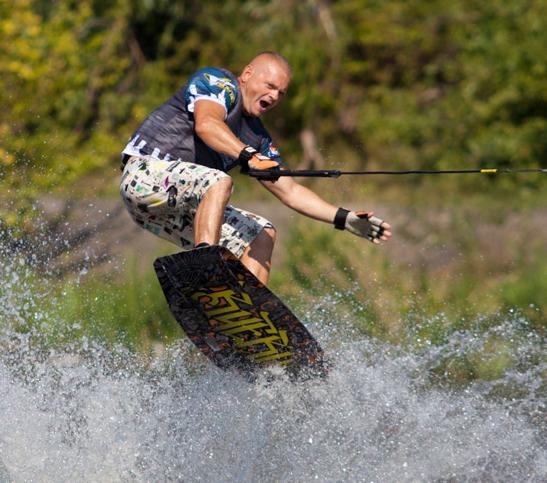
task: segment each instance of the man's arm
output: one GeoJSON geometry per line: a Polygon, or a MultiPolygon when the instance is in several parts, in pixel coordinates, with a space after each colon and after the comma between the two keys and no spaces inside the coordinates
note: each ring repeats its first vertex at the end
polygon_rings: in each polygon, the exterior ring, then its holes
{"type": "Polygon", "coordinates": [[[261,181],[262,185],[267,189],[288,207],[304,215],[317,220],[329,223],[333,221],[338,208],[327,202],[309,189],[299,184],[289,177],[281,177],[276,181],[261,181]]]}
{"type": "MultiPolygon", "coordinates": [[[[206,99],[196,100],[194,110],[195,130],[197,135],[211,148],[216,151],[236,159],[238,158],[241,152],[246,146],[241,140],[236,137],[225,122],[224,117],[226,112],[223,106],[215,102],[209,101],[206,99]]],[[[272,167],[279,166],[277,162],[269,159],[257,153],[249,161],[249,166],[254,169],[268,169],[272,167]]]]}
{"type": "MultiPolygon", "coordinates": [[[[333,223],[338,212],[339,208],[327,202],[314,192],[299,184],[289,177],[281,177],[276,181],[261,181],[264,187],[268,190],[287,206],[304,215],[314,219],[328,223],[333,223]]],[[[348,212],[344,209],[345,213],[343,220],[344,227],[354,234],[368,239],[374,243],[380,243],[380,240],[387,241],[391,236],[391,225],[373,216],[373,212],[348,212]]]]}
{"type": "Polygon", "coordinates": [[[218,152],[229,156],[236,159],[245,146],[233,133],[225,122],[224,119],[226,111],[222,105],[205,99],[196,101],[194,109],[195,129],[196,133],[209,147],[218,152]]]}

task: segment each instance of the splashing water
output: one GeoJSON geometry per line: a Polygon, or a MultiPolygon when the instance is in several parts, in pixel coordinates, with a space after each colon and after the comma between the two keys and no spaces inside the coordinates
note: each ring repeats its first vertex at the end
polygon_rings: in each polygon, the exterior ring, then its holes
{"type": "MultiPolygon", "coordinates": [[[[527,360],[541,357],[544,342],[537,334],[522,341],[512,355],[520,364],[495,381],[481,381],[451,390],[432,383],[429,374],[440,361],[482,344],[490,334],[458,333],[443,345],[409,353],[362,336],[359,341],[338,324],[330,323],[329,314],[318,309],[302,316],[332,359],[333,369],[327,379],[291,383],[273,369],[253,384],[236,375],[221,371],[200,358],[185,340],[149,361],[122,348],[113,350],[84,339],[68,345],[61,350],[45,349],[36,344],[44,327],[23,334],[4,321],[24,323],[26,318],[40,319],[40,296],[21,290],[20,266],[16,273],[3,263],[0,302],[0,481],[72,482],[77,481],[357,481],[383,482],[450,481],[547,481],[543,392],[545,364],[523,364],[527,360]],[[495,397],[506,386],[519,397],[495,397]]],[[[518,337],[518,320],[514,319],[492,329],[504,337],[518,337]]],[[[325,298],[323,306],[334,303],[325,298]]]]}

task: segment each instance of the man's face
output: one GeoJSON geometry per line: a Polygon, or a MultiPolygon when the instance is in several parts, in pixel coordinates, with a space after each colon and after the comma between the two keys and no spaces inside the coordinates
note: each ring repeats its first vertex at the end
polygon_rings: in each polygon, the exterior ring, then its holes
{"type": "Polygon", "coordinates": [[[286,93],[290,80],[289,74],[282,64],[274,60],[261,60],[263,61],[251,64],[246,67],[239,78],[243,100],[243,107],[245,114],[255,117],[259,117],[277,105],[282,100],[286,93]]]}

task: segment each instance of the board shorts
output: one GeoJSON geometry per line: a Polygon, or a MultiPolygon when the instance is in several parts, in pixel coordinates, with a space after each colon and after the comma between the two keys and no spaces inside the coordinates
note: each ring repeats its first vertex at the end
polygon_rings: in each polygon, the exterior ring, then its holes
{"type": "MultiPolygon", "coordinates": [[[[124,166],[120,187],[120,193],[131,216],[136,223],[148,231],[185,249],[192,249],[194,245],[194,218],[198,207],[209,188],[222,179],[230,177],[225,172],[196,164],[179,161],[165,161],[147,157],[131,157],[124,166]]],[[[273,228],[272,224],[265,218],[244,210],[227,205],[221,230],[220,245],[225,247],[240,258],[244,251],[254,240],[264,228],[273,228]]]]}

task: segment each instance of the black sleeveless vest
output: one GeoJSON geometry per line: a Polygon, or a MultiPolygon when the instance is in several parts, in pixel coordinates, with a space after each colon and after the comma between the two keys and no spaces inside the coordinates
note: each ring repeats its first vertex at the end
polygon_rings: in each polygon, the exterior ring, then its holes
{"type": "MultiPolygon", "coordinates": [[[[195,123],[193,113],[189,112],[185,106],[184,95],[188,87],[188,83],[180,89],[167,101],[149,115],[132,136],[130,143],[137,149],[141,155],[152,155],[157,158],[191,162],[227,172],[238,164],[238,160],[212,150],[196,134],[194,128],[195,123]]],[[[243,142],[260,151],[261,146],[265,139],[265,130],[260,119],[243,115],[243,106],[241,93],[238,88],[236,103],[233,109],[229,112],[225,121],[232,132],[243,142]]],[[[235,75],[224,69],[220,70],[237,85],[238,81],[235,75]]]]}

